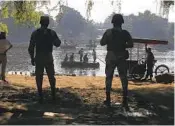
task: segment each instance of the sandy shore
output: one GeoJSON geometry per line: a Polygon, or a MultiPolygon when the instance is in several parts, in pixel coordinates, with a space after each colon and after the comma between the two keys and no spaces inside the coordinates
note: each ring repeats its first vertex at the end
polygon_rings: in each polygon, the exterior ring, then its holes
{"type": "MultiPolygon", "coordinates": [[[[105,77],[98,77],[80,76],[73,77],[71,76],[56,76],[56,87],[59,88],[71,87],[72,88],[79,88],[81,89],[86,88],[86,89],[93,88],[104,89],[105,87],[105,77]]],[[[9,75],[8,74],[7,79],[11,84],[13,84],[26,87],[32,88],[36,88],[35,79],[35,77],[27,77],[16,75],[9,75]]],[[[173,88],[174,86],[174,84],[162,84],[154,82],[155,83],[147,82],[139,82],[129,81],[129,89],[133,89],[144,88],[148,88],[152,89],[159,88],[163,87],[164,89],[169,88],[173,88]]],[[[113,82],[112,88],[121,88],[121,83],[119,77],[114,77],[113,82]]],[[[45,88],[49,86],[49,82],[47,77],[45,76],[43,80],[43,87],[45,88]]]]}
{"type": "Polygon", "coordinates": [[[24,125],[29,124],[34,125],[41,124],[39,125],[54,124],[86,124],[100,125],[104,124],[109,125],[139,125],[158,125],[165,124],[173,125],[174,119],[174,84],[162,84],[146,82],[137,82],[129,81],[129,104],[130,112],[126,112],[122,110],[120,105],[116,105],[115,102],[121,104],[122,100],[122,93],[120,80],[118,77],[114,77],[111,95],[112,103],[112,108],[110,109],[106,108],[103,104],[105,98],[105,94],[104,87],[105,77],[94,77],[80,76],[82,77],[58,76],[56,78],[57,82],[56,87],[57,87],[56,94],[57,99],[56,104],[49,103],[51,99],[50,92],[49,83],[47,77],[44,77],[43,85],[44,89],[44,104],[37,104],[37,93],[35,81],[35,77],[27,77],[15,75],[11,75],[6,78],[11,83],[7,84],[0,84],[0,114],[0,124],[9,124],[24,125]]]}

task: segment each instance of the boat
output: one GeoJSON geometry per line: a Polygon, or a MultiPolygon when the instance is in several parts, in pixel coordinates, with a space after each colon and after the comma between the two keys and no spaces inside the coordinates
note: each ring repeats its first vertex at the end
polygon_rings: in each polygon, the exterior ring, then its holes
{"type": "Polygon", "coordinates": [[[63,49],[75,49],[77,47],[74,45],[61,45],[60,48],[63,49]]]}
{"type": "Polygon", "coordinates": [[[76,61],[72,62],[68,61],[68,62],[63,61],[62,63],[61,61],[61,67],[66,68],[73,68],[71,67],[78,68],[99,68],[100,65],[99,62],[94,63],[90,63],[78,62],[76,61]]]}

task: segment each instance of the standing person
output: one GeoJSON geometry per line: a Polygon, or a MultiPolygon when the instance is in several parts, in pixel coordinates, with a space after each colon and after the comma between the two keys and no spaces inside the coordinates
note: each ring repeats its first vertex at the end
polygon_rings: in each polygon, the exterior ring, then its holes
{"type": "Polygon", "coordinates": [[[84,51],[82,47],[79,51],[80,57],[80,62],[84,61],[83,60],[83,55],[84,51]]]}
{"type": "Polygon", "coordinates": [[[12,44],[6,39],[6,33],[4,32],[0,32],[0,57],[1,71],[1,76],[0,74],[2,81],[7,82],[5,76],[6,67],[7,61],[7,54],[6,54],[8,50],[12,48],[12,44]]]}
{"type": "Polygon", "coordinates": [[[53,101],[55,101],[55,90],[56,80],[54,76],[55,75],[53,59],[52,50],[53,52],[53,46],[59,47],[61,43],[61,42],[57,35],[55,31],[48,28],[49,22],[49,17],[47,16],[41,16],[40,21],[41,27],[33,32],[31,36],[30,43],[28,50],[31,58],[31,62],[34,67],[36,65],[35,69],[36,77],[36,82],[38,90],[39,96],[39,102],[42,103],[43,101],[42,85],[43,81],[43,76],[44,68],[45,68],[47,73],[51,88],[52,96],[53,101]],[[36,47],[36,52],[34,51],[35,49],[36,47]],[[35,53],[35,57],[34,55],[35,53]]]}
{"type": "Polygon", "coordinates": [[[155,60],[154,55],[151,50],[151,48],[147,48],[147,46],[146,44],[146,48],[145,48],[147,56],[146,58],[147,70],[146,76],[144,80],[146,80],[150,75],[150,79],[152,82],[153,73],[153,69],[155,60]]]}
{"type": "Polygon", "coordinates": [[[64,62],[67,62],[68,60],[68,55],[67,53],[64,59],[64,62]]]}
{"type": "Polygon", "coordinates": [[[94,48],[92,53],[93,59],[94,64],[96,61],[96,52],[94,48]]]}
{"type": "Polygon", "coordinates": [[[122,25],[124,22],[123,16],[120,14],[115,14],[112,19],[111,23],[113,24],[113,28],[106,30],[100,42],[101,46],[107,45],[106,65],[105,71],[106,75],[106,99],[104,102],[104,103],[106,106],[110,106],[111,100],[110,94],[111,90],[112,82],[114,71],[115,68],[117,67],[119,75],[119,76],[121,80],[123,91],[123,106],[127,105],[127,101],[128,85],[127,73],[126,54],[126,48],[132,48],[133,46],[133,44],[131,36],[127,30],[122,30],[122,25]]]}

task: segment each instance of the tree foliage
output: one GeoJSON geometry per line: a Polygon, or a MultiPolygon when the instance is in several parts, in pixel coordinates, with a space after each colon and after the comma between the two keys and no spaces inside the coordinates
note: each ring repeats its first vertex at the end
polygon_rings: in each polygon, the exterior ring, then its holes
{"type": "Polygon", "coordinates": [[[14,22],[21,25],[26,25],[30,27],[33,26],[37,27],[39,24],[39,20],[42,13],[43,12],[36,11],[36,8],[39,3],[35,1],[4,1],[0,2],[0,17],[1,15],[0,21],[1,31],[2,29],[5,30],[7,33],[8,31],[8,27],[4,24],[2,22],[4,18],[5,18],[14,17],[12,18],[16,21],[14,22]]]}
{"type": "Polygon", "coordinates": [[[0,32],[4,32],[8,33],[8,28],[6,24],[0,22],[0,32]]]}
{"type": "MultiPolygon", "coordinates": [[[[60,20],[56,22],[59,22],[63,16],[65,12],[66,11],[62,9],[62,5],[66,5],[67,4],[67,0],[58,0],[57,4],[52,8],[48,8],[48,1],[40,1],[42,2],[34,1],[1,1],[0,3],[0,7],[1,17],[5,18],[12,17],[14,18],[16,23],[20,24],[24,24],[30,26],[38,26],[39,22],[39,18],[41,14],[42,13],[35,10],[44,6],[48,11],[49,15],[53,10],[57,10],[58,12],[57,20],[58,19],[60,20]],[[59,15],[59,19],[58,17],[59,15]],[[57,9],[58,8],[60,9],[57,9]]],[[[160,4],[160,8],[163,8],[163,12],[162,13],[163,15],[167,15],[169,13],[169,9],[173,6],[174,6],[174,1],[172,0],[154,0],[160,2],[156,2],[160,4]]],[[[109,0],[110,3],[113,8],[113,12],[115,12],[120,13],[123,0],[109,0]]],[[[86,13],[87,19],[89,19],[91,15],[91,13],[95,3],[94,0],[86,0],[86,13]]],[[[0,18],[1,26],[5,27],[4,23],[3,26],[0,18]]]]}
{"type": "Polygon", "coordinates": [[[9,2],[3,2],[3,4],[1,6],[1,16],[4,18],[12,17],[14,18],[16,23],[21,24],[25,23],[26,25],[30,26],[32,25],[37,26],[39,22],[39,17],[40,19],[41,12],[37,12],[36,9],[36,2],[30,1],[12,1],[14,2],[10,1],[11,2],[7,1],[9,2]]]}

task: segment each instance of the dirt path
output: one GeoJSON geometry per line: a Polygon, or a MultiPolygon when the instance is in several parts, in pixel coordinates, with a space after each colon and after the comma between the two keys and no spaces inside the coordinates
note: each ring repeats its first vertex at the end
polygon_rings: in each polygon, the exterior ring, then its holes
{"type": "Polygon", "coordinates": [[[116,103],[121,103],[121,91],[119,79],[115,77],[113,86],[112,97],[112,106],[110,109],[105,107],[102,103],[105,97],[104,90],[104,78],[100,77],[93,78],[91,77],[57,77],[57,81],[60,83],[57,89],[57,101],[55,104],[51,103],[50,89],[47,87],[48,83],[46,78],[44,82],[45,86],[44,94],[45,94],[44,104],[38,104],[37,102],[36,91],[34,82],[34,78],[29,78],[15,77],[15,80],[12,76],[7,78],[11,81],[11,85],[7,85],[1,84],[0,87],[1,90],[0,95],[0,124],[41,124],[39,125],[46,124],[96,124],[100,125],[105,124],[115,124],[113,125],[122,124],[134,125],[138,124],[147,125],[152,124],[156,125],[163,124],[167,124],[174,125],[174,84],[169,85],[159,84],[142,83],[130,82],[129,100],[129,104],[130,112],[126,112],[126,111],[122,109],[121,105],[116,103]]]}

